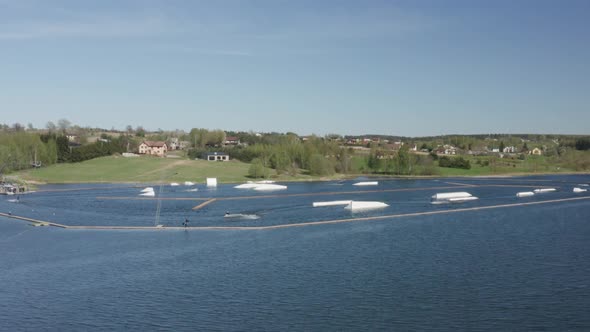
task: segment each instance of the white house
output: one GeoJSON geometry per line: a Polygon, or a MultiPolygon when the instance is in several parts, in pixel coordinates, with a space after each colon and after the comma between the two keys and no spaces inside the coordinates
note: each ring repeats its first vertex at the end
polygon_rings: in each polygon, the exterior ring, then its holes
{"type": "Polygon", "coordinates": [[[512,146],[507,146],[509,147],[505,147],[502,152],[505,153],[516,153],[517,151],[516,147],[512,146]]]}
{"type": "Polygon", "coordinates": [[[209,152],[204,154],[203,155],[203,159],[207,160],[208,161],[229,161],[229,156],[227,153],[219,152],[209,152]]]}

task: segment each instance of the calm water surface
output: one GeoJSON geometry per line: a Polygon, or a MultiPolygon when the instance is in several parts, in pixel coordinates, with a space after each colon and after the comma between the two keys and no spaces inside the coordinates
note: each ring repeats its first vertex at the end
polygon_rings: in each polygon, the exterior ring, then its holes
{"type": "MultiPolygon", "coordinates": [[[[99,231],[33,227],[19,221],[0,219],[0,330],[12,331],[29,330],[242,330],[486,330],[590,330],[590,199],[557,203],[424,216],[270,230],[178,231],[99,231]]],[[[85,185],[47,186],[33,194],[21,196],[18,204],[0,196],[0,211],[73,225],[179,225],[187,217],[193,226],[238,225],[270,225],[472,207],[561,198],[590,196],[571,193],[571,187],[590,182],[590,176],[550,176],[502,179],[381,180],[378,187],[356,188],[350,182],[288,184],[288,190],[276,194],[319,193],[315,196],[270,197],[217,201],[196,212],[190,208],[203,202],[195,199],[269,195],[234,189],[227,184],[212,191],[198,185],[198,192],[188,192],[184,186],[155,188],[161,198],[196,198],[182,201],[160,200],[160,212],[157,216],[158,200],[108,199],[104,197],[136,197],[141,189],[126,185],[85,185]],[[342,199],[379,200],[391,205],[383,210],[353,214],[340,207],[311,208],[311,202],[342,199]],[[467,191],[481,198],[477,201],[453,206],[431,205],[428,198],[434,193],[446,191],[467,191]],[[528,185],[557,187],[556,193],[516,200],[514,193],[531,189],[528,185]],[[229,222],[223,218],[224,211],[258,214],[260,219],[229,222]],[[483,186],[449,189],[449,182],[479,185],[516,185],[512,187],[483,186]],[[408,191],[376,191],[378,190],[413,189],[408,191]]]]}

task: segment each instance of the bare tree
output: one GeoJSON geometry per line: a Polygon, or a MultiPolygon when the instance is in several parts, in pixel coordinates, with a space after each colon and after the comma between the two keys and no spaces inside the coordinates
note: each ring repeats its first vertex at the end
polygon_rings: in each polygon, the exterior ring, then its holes
{"type": "Polygon", "coordinates": [[[13,130],[17,132],[22,131],[24,130],[24,126],[19,123],[14,123],[13,126],[13,130]]]}
{"type": "Polygon", "coordinates": [[[71,123],[69,120],[65,119],[61,118],[63,119],[58,120],[58,126],[61,131],[65,133],[67,129],[69,129],[71,125],[71,123]]]}
{"type": "Polygon", "coordinates": [[[46,127],[50,132],[56,131],[57,127],[52,121],[48,121],[50,122],[47,122],[46,127]]]}

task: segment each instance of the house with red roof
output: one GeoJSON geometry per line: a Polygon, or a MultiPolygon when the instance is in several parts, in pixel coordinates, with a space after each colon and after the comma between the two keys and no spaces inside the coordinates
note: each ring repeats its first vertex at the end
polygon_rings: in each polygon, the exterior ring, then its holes
{"type": "Polygon", "coordinates": [[[160,141],[143,141],[139,146],[139,154],[152,155],[158,156],[162,157],[166,155],[168,148],[166,142],[160,141]]]}

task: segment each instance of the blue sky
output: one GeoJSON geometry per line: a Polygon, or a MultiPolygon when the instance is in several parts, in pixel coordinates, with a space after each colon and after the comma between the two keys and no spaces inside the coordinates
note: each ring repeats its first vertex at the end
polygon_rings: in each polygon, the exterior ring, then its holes
{"type": "Polygon", "coordinates": [[[590,123],[590,1],[466,1],[270,1],[156,1],[0,0],[0,110],[2,123],[33,123],[37,128],[64,117],[77,125],[121,129],[128,125],[168,130],[198,127],[213,129],[292,132],[300,134],[382,134],[411,136],[482,133],[552,133],[589,134],[590,123]]]}

